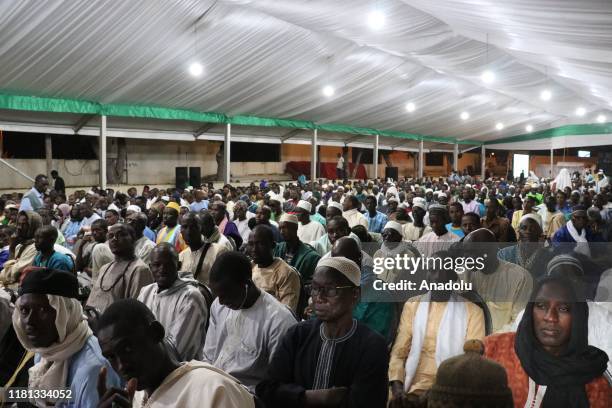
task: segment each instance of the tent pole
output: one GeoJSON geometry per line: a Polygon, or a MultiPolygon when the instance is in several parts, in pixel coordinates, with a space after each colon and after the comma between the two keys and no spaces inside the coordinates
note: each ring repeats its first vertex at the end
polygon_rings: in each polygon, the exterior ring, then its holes
{"type": "Polygon", "coordinates": [[[45,134],[45,147],[46,169],[46,173],[50,181],[51,180],[52,162],[52,142],[51,135],[47,134],[46,136],[45,134]]]}
{"type": "Polygon", "coordinates": [[[481,147],[481,180],[485,181],[485,177],[486,157],[486,149],[484,143],[481,147]]]}
{"type": "Polygon", "coordinates": [[[458,158],[459,152],[459,147],[457,143],[454,144],[453,155],[453,166],[454,168],[450,170],[456,170],[458,173],[459,169],[458,160],[460,159],[458,158]]]}
{"type": "Polygon", "coordinates": [[[553,160],[554,154],[554,150],[555,149],[551,148],[550,153],[550,178],[553,178],[553,172],[554,158],[553,160]]]}
{"type": "Polygon", "coordinates": [[[378,179],[378,165],[379,145],[379,136],[377,133],[375,136],[374,150],[373,153],[373,161],[374,179],[378,179]]]}
{"type": "Polygon", "coordinates": [[[230,184],[231,171],[230,166],[231,168],[230,162],[231,132],[231,124],[227,123],[225,128],[224,141],[224,184],[230,184]]]}
{"type": "Polygon", "coordinates": [[[422,139],[419,144],[419,150],[418,171],[418,176],[419,178],[423,178],[424,174],[424,143],[422,139]]]}
{"type": "Polygon", "coordinates": [[[316,129],[313,129],[312,137],[311,156],[311,181],[314,183],[317,177],[317,159],[318,159],[317,155],[318,129],[314,128],[316,129]]]}
{"type": "Polygon", "coordinates": [[[104,190],[107,188],[107,169],[106,165],[107,161],[107,119],[106,115],[102,115],[101,118],[100,130],[99,141],[99,184],[101,189],[104,190]]]}

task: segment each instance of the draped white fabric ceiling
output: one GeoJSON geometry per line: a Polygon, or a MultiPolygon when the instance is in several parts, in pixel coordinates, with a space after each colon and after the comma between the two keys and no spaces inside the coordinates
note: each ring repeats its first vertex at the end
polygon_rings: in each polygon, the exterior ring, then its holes
{"type": "Polygon", "coordinates": [[[205,111],[299,119],[474,140],[487,141],[524,133],[526,124],[532,124],[535,131],[564,124],[593,123],[599,114],[612,121],[612,1],[608,0],[345,0],[162,0],[0,1],[0,91],[88,100],[104,103],[137,103],[205,111]],[[368,14],[377,9],[385,16],[385,25],[377,31],[368,27],[368,14]],[[186,69],[193,60],[201,62],[205,73],[199,78],[192,77],[186,69]],[[485,85],[479,76],[486,68],[495,73],[496,81],[485,85]],[[336,94],[328,99],[321,93],[324,85],[333,85],[336,94]],[[553,96],[549,102],[540,100],[540,92],[547,87],[553,96]],[[587,112],[582,118],[574,113],[579,105],[587,112]],[[409,114],[404,106],[411,101],[416,109],[409,114]],[[464,122],[459,115],[467,111],[471,117],[464,122]],[[505,124],[501,131],[494,129],[497,122],[505,124]]]}

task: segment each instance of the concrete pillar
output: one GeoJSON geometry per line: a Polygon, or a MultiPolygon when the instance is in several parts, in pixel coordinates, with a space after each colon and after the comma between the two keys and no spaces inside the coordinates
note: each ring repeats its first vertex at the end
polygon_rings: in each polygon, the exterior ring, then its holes
{"type": "Polygon", "coordinates": [[[99,185],[102,190],[107,189],[107,169],[106,165],[107,161],[107,119],[106,115],[102,115],[101,120],[99,142],[99,185]]]}
{"type": "Polygon", "coordinates": [[[454,145],[453,156],[453,167],[455,167],[451,170],[455,170],[459,171],[459,167],[458,163],[459,157],[459,146],[456,142],[454,145]]]}
{"type": "Polygon", "coordinates": [[[481,147],[481,179],[484,180],[485,178],[486,157],[486,149],[484,143],[481,147]]]}
{"type": "Polygon", "coordinates": [[[46,168],[46,173],[50,181],[52,180],[51,176],[52,166],[52,142],[51,135],[45,135],[45,146],[46,168]]]}
{"type": "Polygon", "coordinates": [[[227,123],[226,125],[224,139],[224,181],[225,185],[230,183],[231,169],[230,159],[231,135],[231,124],[227,123]]]}
{"type": "Polygon", "coordinates": [[[419,149],[418,170],[418,177],[423,179],[424,175],[424,143],[422,139],[419,144],[419,149]]]}
{"type": "Polygon", "coordinates": [[[379,145],[379,136],[377,133],[375,136],[374,150],[373,153],[373,161],[374,179],[378,178],[378,165],[379,145]]]}
{"type": "Polygon", "coordinates": [[[318,129],[313,129],[312,137],[311,156],[311,182],[315,182],[317,178],[318,158],[317,152],[318,134],[318,129]]]}

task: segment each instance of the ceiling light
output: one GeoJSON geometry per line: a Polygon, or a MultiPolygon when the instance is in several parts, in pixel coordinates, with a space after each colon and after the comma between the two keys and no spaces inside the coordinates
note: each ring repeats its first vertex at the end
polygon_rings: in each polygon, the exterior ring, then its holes
{"type": "Polygon", "coordinates": [[[597,122],[602,123],[604,123],[606,120],[606,116],[602,114],[601,114],[597,116],[597,122]]]}
{"type": "Polygon", "coordinates": [[[414,103],[410,102],[406,104],[406,111],[409,112],[414,112],[416,108],[414,103]]]}
{"type": "Polygon", "coordinates": [[[462,120],[466,120],[470,118],[470,114],[469,113],[464,111],[460,115],[460,117],[462,120]]]}
{"type": "Polygon", "coordinates": [[[378,10],[374,10],[368,14],[368,20],[367,18],[368,26],[373,30],[379,30],[384,27],[385,23],[385,14],[378,10]]]}
{"type": "Polygon", "coordinates": [[[548,101],[551,99],[552,95],[551,91],[547,89],[544,90],[540,92],[540,99],[542,99],[544,101],[548,101]]]}
{"type": "Polygon", "coordinates": [[[482,82],[489,84],[493,83],[495,80],[495,75],[492,71],[488,70],[486,70],[482,72],[481,77],[482,82]]]}
{"type": "Polygon", "coordinates": [[[533,132],[533,127],[532,125],[528,125],[524,127],[526,128],[524,129],[528,132],[526,133],[530,133],[533,132]]]}
{"type": "Polygon", "coordinates": [[[194,62],[190,64],[189,68],[189,72],[192,76],[197,77],[201,76],[203,73],[203,65],[198,62],[194,62]]]}
{"type": "Polygon", "coordinates": [[[332,86],[328,85],[326,86],[324,86],[322,91],[324,96],[329,97],[330,97],[334,96],[335,92],[335,90],[332,86]]]}
{"type": "Polygon", "coordinates": [[[498,130],[502,130],[504,128],[504,124],[500,122],[498,122],[495,126],[496,129],[498,130]]]}
{"type": "Polygon", "coordinates": [[[583,107],[578,107],[575,112],[576,115],[581,117],[585,115],[586,113],[586,109],[583,107]]]}

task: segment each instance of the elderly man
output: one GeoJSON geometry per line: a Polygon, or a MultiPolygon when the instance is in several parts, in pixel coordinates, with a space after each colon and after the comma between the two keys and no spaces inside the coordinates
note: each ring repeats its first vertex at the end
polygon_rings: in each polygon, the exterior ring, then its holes
{"type": "Polygon", "coordinates": [[[164,227],[160,229],[157,235],[156,242],[158,244],[162,242],[167,242],[175,246],[176,251],[179,253],[187,247],[180,232],[180,225],[178,225],[178,220],[180,207],[176,202],[171,202],[163,209],[163,219],[164,227]]]}
{"type": "Polygon", "coordinates": [[[298,219],[295,215],[289,214],[284,214],[281,218],[279,225],[283,242],[276,244],[274,251],[274,256],[282,259],[288,264],[299,272],[302,278],[303,284],[309,284],[320,257],[316,251],[311,246],[304,243],[298,236],[299,230],[298,223],[298,219]]]}
{"type": "Polygon", "coordinates": [[[239,249],[242,245],[242,238],[237,227],[229,218],[225,203],[221,201],[214,201],[210,207],[210,213],[219,229],[220,232],[229,239],[233,240],[233,249],[239,249]]]}
{"type": "Polygon", "coordinates": [[[251,279],[251,263],[244,254],[237,252],[228,252],[219,256],[211,271],[210,279],[212,291],[217,297],[212,305],[210,323],[205,342],[203,360],[223,370],[243,383],[254,393],[257,384],[265,379],[266,369],[282,337],[288,329],[297,323],[291,311],[271,295],[259,289],[251,279]]]}
{"type": "Polygon", "coordinates": [[[34,259],[32,266],[37,267],[61,270],[68,272],[74,272],[74,262],[72,258],[65,254],[55,251],[54,246],[58,233],[57,229],[49,225],[38,228],[35,233],[35,247],[38,251],[34,259]]]}
{"type": "Polygon", "coordinates": [[[444,205],[432,204],[429,208],[429,220],[432,231],[422,236],[416,245],[417,249],[425,256],[430,256],[439,251],[449,249],[453,243],[461,240],[458,236],[450,232],[446,229],[446,225],[449,221],[448,211],[444,205]]]}
{"type": "Polygon", "coordinates": [[[507,330],[516,319],[517,315],[524,307],[528,300],[529,294],[533,286],[533,281],[528,271],[521,266],[501,260],[496,256],[498,249],[497,239],[491,231],[482,228],[471,233],[465,237],[462,248],[464,253],[475,260],[479,257],[484,267],[480,269],[468,270],[461,276],[461,279],[472,284],[472,290],[476,291],[487,304],[491,313],[493,332],[507,330]]]}
{"type": "Polygon", "coordinates": [[[268,227],[264,225],[257,225],[250,235],[248,242],[248,251],[254,263],[252,273],[252,278],[257,287],[272,295],[282,303],[288,306],[293,312],[297,312],[297,310],[301,289],[301,277],[297,271],[280,258],[274,257],[273,253],[275,245],[272,230],[268,227]]]}
{"type": "MultiPolygon", "coordinates": [[[[205,242],[202,237],[202,217],[193,213],[187,213],[181,221],[181,233],[188,247],[179,254],[180,267],[180,271],[189,273],[191,277],[208,286],[209,282],[209,274],[212,266],[219,255],[228,251],[228,247],[219,243],[205,242]]],[[[207,213],[209,220],[208,225],[215,228],[211,216],[207,213]]]]}
{"type": "Polygon", "coordinates": [[[342,216],[347,219],[349,223],[349,227],[351,228],[357,225],[362,225],[366,228],[368,228],[368,222],[365,216],[360,212],[361,204],[356,196],[350,195],[345,198],[343,205],[343,212],[342,216]]]}
{"type": "Polygon", "coordinates": [[[301,322],[289,329],[273,357],[268,369],[268,379],[257,386],[257,393],[269,407],[303,407],[310,406],[333,407],[342,406],[385,407],[387,399],[387,386],[388,352],[384,338],[353,318],[353,309],[359,300],[361,272],[358,265],[345,257],[330,257],[320,261],[314,275],[311,290],[313,305],[317,318],[301,322]]]}
{"type": "Polygon", "coordinates": [[[19,211],[35,211],[44,206],[44,195],[48,188],[49,182],[47,176],[40,174],[35,177],[34,186],[22,197],[19,209],[19,211]]]}
{"type": "MultiPolygon", "coordinates": [[[[401,402],[410,394],[422,395],[434,385],[437,369],[441,362],[462,353],[464,342],[471,339],[483,340],[485,333],[485,321],[482,309],[451,290],[431,290],[426,293],[409,299],[404,306],[397,335],[391,353],[389,368],[389,377],[392,393],[391,407],[402,407],[401,402]]],[[[444,284],[459,279],[454,270],[435,265],[427,270],[427,282],[434,284],[444,284]]],[[[452,259],[453,255],[448,250],[435,253],[433,258],[444,259],[452,259]]]]}
{"type": "Polygon", "coordinates": [[[233,211],[233,222],[236,226],[241,237],[243,242],[243,244],[248,241],[248,237],[251,231],[248,225],[249,219],[254,218],[255,214],[249,211],[246,201],[240,200],[236,202],[233,211]]]}
{"type": "Polygon", "coordinates": [[[424,199],[420,197],[413,198],[412,211],[411,213],[413,222],[404,224],[403,229],[403,238],[405,241],[412,242],[418,241],[421,237],[431,232],[431,228],[429,226],[425,226],[424,221],[426,213],[426,204],[424,199]]]}
{"type": "Polygon", "coordinates": [[[368,223],[368,227],[367,228],[369,232],[382,233],[384,226],[388,220],[387,216],[381,212],[377,210],[377,199],[374,195],[366,196],[364,204],[367,210],[365,217],[368,223]]]}
{"type": "Polygon", "coordinates": [[[151,259],[151,252],[155,246],[154,241],[150,240],[144,233],[148,219],[144,213],[138,212],[139,213],[134,213],[127,216],[127,222],[134,230],[136,235],[135,248],[135,255],[148,265],[151,259]]]}
{"type": "Polygon", "coordinates": [[[588,224],[588,220],[586,207],[579,205],[572,208],[571,218],[566,225],[560,228],[554,235],[551,240],[553,246],[568,250],[571,248],[575,251],[587,256],[591,257],[591,249],[588,243],[595,242],[603,242],[603,239],[600,235],[593,233],[588,224]]]}
{"type": "MultiPolygon", "coordinates": [[[[382,236],[383,242],[380,249],[376,251],[373,257],[375,264],[384,264],[385,258],[392,258],[401,257],[402,259],[406,256],[410,258],[418,258],[420,255],[418,250],[411,244],[402,240],[402,226],[396,221],[388,221],[384,227],[382,236]]],[[[394,268],[384,268],[385,270],[376,277],[386,282],[396,282],[410,277],[410,271],[393,267],[394,268]]]]}
{"type": "Polygon", "coordinates": [[[300,200],[295,209],[298,221],[299,221],[298,229],[297,233],[300,241],[309,243],[317,240],[326,234],[325,229],[319,222],[311,221],[310,216],[312,210],[312,206],[310,202],[302,200],[300,200]]]}
{"type": "MultiPolygon", "coordinates": [[[[98,328],[98,336],[103,353],[128,383],[127,390],[109,389],[103,386],[98,387],[102,407],[130,407],[165,408],[169,406],[225,408],[235,407],[254,408],[253,398],[237,380],[221,370],[206,363],[195,361],[180,363],[176,361],[165,343],[165,331],[163,326],[143,303],[133,299],[125,299],[112,304],[99,319],[98,328]]],[[[103,371],[100,378],[105,376],[103,371]]]]}
{"type": "MultiPolygon", "coordinates": [[[[78,284],[76,275],[68,272],[48,269],[31,271],[23,280],[13,314],[13,326],[20,342],[26,350],[35,355],[33,367],[29,369],[29,377],[28,388],[49,390],[67,388],[72,391],[70,406],[97,408],[98,396],[96,389],[98,382],[98,372],[103,368],[107,370],[105,386],[119,387],[120,380],[102,355],[97,339],[92,333],[84,317],[82,306],[78,300],[78,284]]],[[[45,406],[54,405],[54,401],[50,398],[40,395],[29,401],[36,406],[45,406]]]]}
{"type": "Polygon", "coordinates": [[[126,224],[116,224],[110,228],[107,236],[110,249],[115,258],[113,262],[105,265],[100,270],[97,278],[94,283],[86,305],[96,308],[101,314],[110,305],[119,299],[130,298],[136,298],[140,292],[141,288],[155,281],[148,266],[134,254],[135,233],[132,227],[126,224]]]}
{"type": "Polygon", "coordinates": [[[191,279],[181,279],[178,275],[179,259],[174,247],[168,243],[162,243],[155,247],[151,255],[150,268],[156,282],[141,289],[138,300],[144,303],[153,313],[156,319],[164,326],[167,341],[172,347],[180,361],[201,360],[209,313],[205,298],[197,286],[197,282],[191,279]]]}
{"type": "Polygon", "coordinates": [[[0,282],[3,282],[5,286],[16,286],[21,274],[25,268],[31,266],[33,262],[37,252],[34,241],[35,231],[42,226],[42,220],[39,214],[31,211],[22,211],[18,213],[16,229],[16,245],[13,258],[5,262],[4,267],[0,273],[0,282]]]}

